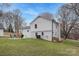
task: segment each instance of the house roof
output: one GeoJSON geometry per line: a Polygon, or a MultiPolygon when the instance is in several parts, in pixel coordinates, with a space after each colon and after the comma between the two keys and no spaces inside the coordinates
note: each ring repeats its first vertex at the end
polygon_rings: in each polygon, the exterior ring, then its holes
{"type": "Polygon", "coordinates": [[[0,24],[0,29],[3,29],[4,28],[1,22],[0,24]]]}
{"type": "Polygon", "coordinates": [[[30,29],[30,26],[25,26],[27,27],[23,27],[23,29],[30,29]]]}
{"type": "Polygon", "coordinates": [[[53,19],[53,15],[49,13],[43,13],[39,15],[41,17],[48,20],[52,20],[53,19]]]}
{"type": "Polygon", "coordinates": [[[55,21],[53,15],[50,13],[43,13],[41,14],[34,19],[30,24],[31,24],[39,18],[43,18],[47,20],[52,21],[53,19],[53,23],[54,22],[58,24],[59,23],[55,21]]]}

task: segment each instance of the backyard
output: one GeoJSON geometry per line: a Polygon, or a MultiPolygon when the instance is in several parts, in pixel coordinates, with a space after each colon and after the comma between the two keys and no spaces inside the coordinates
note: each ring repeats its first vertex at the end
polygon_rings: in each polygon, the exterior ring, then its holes
{"type": "Polygon", "coordinates": [[[71,55],[69,56],[76,55],[74,56],[79,55],[79,41],[73,40],[66,40],[62,43],[57,43],[49,42],[44,40],[36,39],[15,39],[17,40],[11,39],[0,39],[0,56],[9,56],[7,55],[12,56],[62,56],[67,55],[65,56],[71,55]]]}

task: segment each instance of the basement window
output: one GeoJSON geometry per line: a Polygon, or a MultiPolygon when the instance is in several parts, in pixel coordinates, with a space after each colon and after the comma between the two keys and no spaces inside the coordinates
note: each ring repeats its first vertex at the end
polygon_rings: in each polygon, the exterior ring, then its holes
{"type": "Polygon", "coordinates": [[[26,31],[29,32],[29,30],[26,31]]]}

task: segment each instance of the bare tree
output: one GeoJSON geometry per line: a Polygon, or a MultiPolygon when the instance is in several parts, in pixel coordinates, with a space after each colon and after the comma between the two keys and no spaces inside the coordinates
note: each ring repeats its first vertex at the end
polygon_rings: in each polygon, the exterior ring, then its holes
{"type": "Polygon", "coordinates": [[[14,23],[15,32],[18,33],[20,33],[20,29],[21,30],[24,19],[23,19],[21,11],[18,9],[17,9],[13,11],[13,15],[14,23]]]}
{"type": "Polygon", "coordinates": [[[0,11],[1,9],[0,14],[0,22],[2,22],[3,23],[6,30],[9,28],[9,29],[11,33],[11,30],[17,33],[19,33],[22,28],[24,21],[24,19],[23,19],[21,11],[19,9],[13,10],[11,10],[10,12],[9,7],[13,4],[4,3],[0,4],[0,11]],[[5,11],[4,12],[4,10],[5,10],[5,11]]]}
{"type": "Polygon", "coordinates": [[[79,23],[76,23],[72,29],[69,35],[69,38],[77,40],[78,38],[79,40],[79,23]]]}
{"type": "Polygon", "coordinates": [[[64,37],[64,39],[67,39],[69,34],[74,26],[77,22],[79,18],[79,13],[78,9],[79,5],[78,7],[79,4],[65,4],[60,8],[59,12],[61,23],[61,33],[64,37]]]}
{"type": "Polygon", "coordinates": [[[8,8],[12,5],[9,3],[0,3],[0,22],[3,23],[6,21],[8,21],[7,18],[10,18],[9,15],[10,17],[9,12],[4,12],[8,9],[10,9],[8,8]]]}
{"type": "Polygon", "coordinates": [[[13,19],[13,13],[11,12],[5,12],[3,18],[4,21],[3,21],[5,25],[6,29],[10,24],[12,24],[14,20],[13,19]]]}

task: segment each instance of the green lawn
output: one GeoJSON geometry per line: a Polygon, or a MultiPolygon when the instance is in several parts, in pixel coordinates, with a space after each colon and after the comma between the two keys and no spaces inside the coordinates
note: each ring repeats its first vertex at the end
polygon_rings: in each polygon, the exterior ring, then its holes
{"type": "Polygon", "coordinates": [[[67,40],[62,43],[54,43],[43,40],[35,39],[24,39],[20,40],[22,39],[18,40],[6,39],[0,39],[0,55],[3,56],[3,55],[5,56],[9,55],[10,57],[10,55],[15,56],[19,55],[18,56],[22,55],[23,57],[23,55],[26,56],[52,56],[56,55],[56,56],[61,55],[64,56],[62,55],[67,55],[65,56],[70,55],[70,56],[73,55],[79,55],[79,41],[75,41],[67,40]]]}

